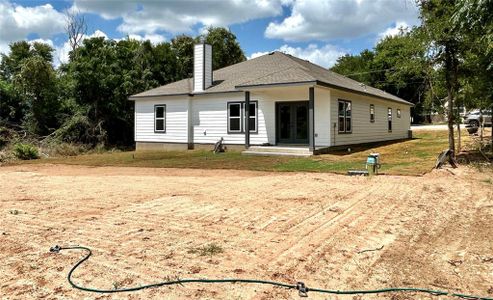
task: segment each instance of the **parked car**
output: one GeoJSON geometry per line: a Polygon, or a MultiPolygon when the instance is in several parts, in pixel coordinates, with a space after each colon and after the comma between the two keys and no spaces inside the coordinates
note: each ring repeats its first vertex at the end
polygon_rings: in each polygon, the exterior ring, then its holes
{"type": "MultiPolygon", "coordinates": [[[[463,118],[465,119],[464,123],[472,127],[477,127],[481,124],[480,119],[480,113],[479,109],[476,109],[471,111],[463,118]]],[[[492,126],[492,115],[491,110],[483,110],[482,113],[482,118],[483,116],[485,126],[492,126]]]]}

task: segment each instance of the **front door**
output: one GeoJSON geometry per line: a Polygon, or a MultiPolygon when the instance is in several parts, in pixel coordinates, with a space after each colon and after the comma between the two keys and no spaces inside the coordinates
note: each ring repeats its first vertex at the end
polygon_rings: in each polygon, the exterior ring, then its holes
{"type": "Polygon", "coordinates": [[[277,143],[292,144],[308,144],[308,101],[303,101],[301,102],[280,102],[276,103],[276,121],[277,143]]]}

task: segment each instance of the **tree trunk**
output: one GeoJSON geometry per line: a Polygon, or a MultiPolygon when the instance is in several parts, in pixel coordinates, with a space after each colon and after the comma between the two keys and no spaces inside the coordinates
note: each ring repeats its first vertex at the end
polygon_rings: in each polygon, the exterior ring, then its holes
{"type": "Polygon", "coordinates": [[[458,121],[457,124],[458,139],[457,152],[460,153],[461,151],[461,134],[460,121],[458,121]]]}
{"type": "Polygon", "coordinates": [[[455,84],[454,77],[455,68],[454,64],[455,60],[454,54],[452,50],[450,45],[445,45],[445,70],[446,84],[448,104],[448,134],[449,148],[452,152],[453,158],[455,158],[455,152],[454,129],[454,116],[453,112],[454,104],[454,92],[455,84]]]}

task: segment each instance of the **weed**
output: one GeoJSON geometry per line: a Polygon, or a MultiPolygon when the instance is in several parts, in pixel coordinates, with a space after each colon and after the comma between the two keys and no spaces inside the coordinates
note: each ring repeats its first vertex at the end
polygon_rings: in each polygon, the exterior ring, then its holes
{"type": "Polygon", "coordinates": [[[491,178],[487,178],[482,180],[481,181],[488,184],[493,184],[493,180],[491,178]]]}
{"type": "Polygon", "coordinates": [[[21,212],[20,211],[16,209],[13,209],[9,211],[10,214],[15,215],[19,215],[21,212]]]}
{"type": "Polygon", "coordinates": [[[19,143],[14,146],[13,153],[18,159],[24,160],[28,160],[35,159],[39,158],[39,153],[37,147],[31,144],[30,144],[19,143]]]}
{"type": "Polygon", "coordinates": [[[223,248],[215,243],[211,243],[211,244],[195,248],[189,250],[188,253],[193,254],[197,254],[201,256],[211,256],[219,254],[224,252],[223,248]]]}

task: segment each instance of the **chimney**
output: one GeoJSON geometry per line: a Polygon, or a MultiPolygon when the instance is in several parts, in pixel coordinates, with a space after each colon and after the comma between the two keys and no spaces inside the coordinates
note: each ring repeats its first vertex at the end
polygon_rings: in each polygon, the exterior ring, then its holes
{"type": "Polygon", "coordinates": [[[209,88],[212,84],[212,46],[208,44],[203,43],[195,45],[194,50],[194,74],[193,78],[194,84],[194,92],[201,92],[209,88]]]}

